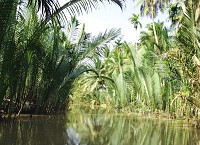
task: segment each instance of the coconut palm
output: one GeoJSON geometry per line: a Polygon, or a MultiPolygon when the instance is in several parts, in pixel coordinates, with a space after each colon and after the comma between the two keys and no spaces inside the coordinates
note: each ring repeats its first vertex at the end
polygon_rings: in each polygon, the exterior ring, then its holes
{"type": "Polygon", "coordinates": [[[135,29],[137,30],[139,25],[139,27],[142,27],[142,25],[139,21],[139,15],[134,14],[133,13],[131,18],[129,18],[129,19],[131,23],[132,24],[133,24],[135,29]]]}
{"type": "Polygon", "coordinates": [[[180,89],[180,80],[182,76],[182,74],[179,67],[174,65],[177,64],[170,60],[168,56],[168,52],[173,48],[173,41],[174,40],[169,37],[169,31],[164,25],[164,23],[155,23],[156,29],[157,34],[159,42],[159,45],[153,45],[155,44],[155,40],[156,39],[152,38],[153,33],[153,30],[152,25],[147,25],[147,27],[148,31],[142,31],[141,34],[140,41],[143,47],[145,47],[146,51],[145,56],[148,59],[145,59],[146,63],[154,69],[154,72],[157,72],[159,76],[160,85],[161,91],[162,109],[165,110],[167,106],[165,105],[168,104],[174,99],[170,97],[168,97],[173,95],[176,91],[180,89]],[[177,81],[174,81],[174,77],[176,77],[177,81]],[[174,86],[173,88],[169,87],[173,85],[174,86]]]}
{"type": "Polygon", "coordinates": [[[136,44],[137,42],[137,33],[138,27],[142,27],[142,25],[139,20],[139,15],[134,14],[133,13],[131,18],[129,18],[129,19],[131,23],[131,25],[132,23],[134,27],[136,32],[135,31],[136,39],[136,44]]]}
{"type": "Polygon", "coordinates": [[[155,28],[155,17],[157,16],[159,9],[162,12],[164,12],[165,7],[165,3],[166,4],[170,1],[168,0],[141,0],[143,1],[139,1],[136,5],[136,6],[141,5],[140,8],[141,16],[147,15],[145,16],[150,16],[150,17],[152,20],[153,29],[155,41],[155,44],[159,45],[158,44],[158,40],[155,28]]]}
{"type": "Polygon", "coordinates": [[[118,107],[122,107],[126,102],[126,83],[124,79],[123,68],[124,59],[124,54],[122,45],[123,44],[118,41],[115,49],[111,52],[110,51],[106,45],[105,50],[105,51],[103,59],[98,57],[93,60],[92,63],[93,68],[96,70],[96,73],[90,73],[86,74],[81,78],[80,78],[82,86],[86,86],[84,87],[90,89],[86,89],[86,94],[90,94],[90,96],[94,96],[93,100],[97,100],[98,102],[103,103],[102,101],[103,99],[106,104],[107,103],[109,102],[105,102],[109,99],[114,101],[111,102],[115,102],[115,106],[118,107]]]}
{"type": "Polygon", "coordinates": [[[173,27],[180,24],[178,23],[180,22],[183,15],[183,12],[181,7],[178,2],[177,3],[171,4],[170,3],[169,9],[168,13],[169,11],[169,20],[170,18],[172,25],[171,23],[171,27],[173,27]]]}
{"type": "Polygon", "coordinates": [[[199,1],[195,0],[190,0],[192,1],[185,1],[183,2],[181,1],[170,4],[169,9],[169,19],[171,20],[172,24],[173,27],[175,25],[180,26],[182,18],[183,18],[185,14],[185,16],[190,16],[188,15],[187,14],[187,9],[189,8],[193,14],[193,19],[195,26],[199,26],[200,10],[200,5],[199,1]]]}

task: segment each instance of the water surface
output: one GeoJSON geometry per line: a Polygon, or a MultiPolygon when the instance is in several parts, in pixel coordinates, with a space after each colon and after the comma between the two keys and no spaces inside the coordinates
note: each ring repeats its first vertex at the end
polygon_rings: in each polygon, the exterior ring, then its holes
{"type": "Polygon", "coordinates": [[[93,113],[85,113],[85,111],[79,111],[73,111],[69,112],[67,116],[60,115],[44,116],[40,116],[29,118],[22,119],[13,123],[0,123],[0,145],[200,145],[200,130],[190,127],[185,123],[178,121],[167,120],[163,121],[158,119],[153,119],[143,118],[136,116],[130,116],[117,113],[107,113],[104,111],[100,110],[93,113]]]}

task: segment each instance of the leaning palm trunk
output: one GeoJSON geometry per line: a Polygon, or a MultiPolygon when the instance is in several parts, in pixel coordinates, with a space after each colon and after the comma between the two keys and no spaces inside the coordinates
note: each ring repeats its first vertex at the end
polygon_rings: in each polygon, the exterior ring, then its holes
{"type": "Polygon", "coordinates": [[[158,44],[158,39],[156,31],[154,18],[153,11],[153,6],[151,6],[151,16],[153,23],[152,22],[153,28],[154,36],[156,44],[157,46],[158,44]]]}
{"type": "Polygon", "coordinates": [[[158,44],[158,40],[156,31],[155,26],[154,18],[152,19],[153,21],[152,25],[153,25],[154,36],[156,44],[157,46],[158,44]]]}

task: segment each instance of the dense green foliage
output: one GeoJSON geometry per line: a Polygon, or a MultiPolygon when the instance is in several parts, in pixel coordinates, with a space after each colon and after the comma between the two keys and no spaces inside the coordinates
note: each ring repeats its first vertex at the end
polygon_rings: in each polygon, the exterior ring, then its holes
{"type": "MultiPolygon", "coordinates": [[[[146,30],[141,32],[139,37],[139,41],[134,45],[124,42],[116,41],[116,45],[112,51],[106,47],[104,50],[104,59],[96,58],[93,67],[100,73],[97,75],[91,72],[83,74],[77,82],[74,88],[74,93],[72,100],[80,99],[91,105],[96,105],[102,107],[107,107],[111,106],[124,109],[125,111],[154,112],[165,112],[178,117],[186,116],[188,117],[197,116],[199,111],[200,105],[199,86],[200,88],[200,63],[199,59],[200,55],[199,51],[200,47],[200,31],[199,18],[200,18],[199,7],[200,3],[197,1],[189,1],[177,2],[174,4],[164,1],[162,7],[169,6],[169,20],[171,21],[171,25],[168,29],[163,22],[156,22],[154,21],[146,26],[146,30]]],[[[140,25],[138,15],[134,14],[130,19],[129,19],[136,30],[140,25]]],[[[152,13],[145,10],[148,5],[142,6],[147,3],[143,2],[141,6],[144,9],[141,9],[142,14],[150,14],[152,13]]],[[[159,7],[161,1],[156,1],[154,4],[158,5],[158,7],[152,7],[162,11],[159,7]]],[[[152,20],[157,16],[154,10],[151,16],[152,20]]]]}
{"type": "MultiPolygon", "coordinates": [[[[0,4],[1,8],[0,23],[1,32],[0,45],[0,96],[1,112],[9,113],[10,117],[13,112],[20,114],[22,110],[23,112],[44,113],[64,112],[68,105],[70,89],[75,79],[84,72],[89,71],[95,71],[83,62],[90,60],[92,54],[99,53],[104,45],[119,35],[120,31],[113,29],[93,38],[91,35],[86,33],[84,29],[84,25],[81,26],[74,16],[71,20],[63,21],[64,14],[61,12],[64,8],[73,14],[91,10],[104,1],[91,0],[87,1],[75,0],[69,1],[61,7],[56,1],[42,1],[38,0],[35,4],[32,0],[28,5],[22,1],[14,0],[12,1],[1,1],[0,4]],[[42,15],[40,16],[35,6],[42,7],[42,15]]],[[[113,0],[107,2],[117,3],[121,8],[123,1],[113,0]]]]}
{"type": "MultiPolygon", "coordinates": [[[[200,2],[195,0],[189,0],[173,3],[169,1],[140,1],[142,16],[147,15],[152,19],[152,23],[146,26],[146,30],[141,32],[137,40],[136,44],[130,44],[119,39],[120,30],[111,29],[102,33],[95,37],[85,32],[85,26],[80,24],[76,18],[72,16],[71,20],[64,21],[65,17],[63,11],[65,9],[72,15],[85,11],[87,12],[96,7],[103,1],[93,0],[86,1],[82,0],[75,0],[69,1],[62,6],[52,0],[46,1],[47,5],[38,0],[36,3],[30,0],[28,6],[24,3],[18,3],[18,0],[14,0],[9,2],[4,1],[0,2],[0,6],[2,6],[0,18],[0,30],[2,34],[0,38],[0,100],[1,108],[8,112],[10,115],[14,112],[19,113],[25,110],[30,110],[36,113],[47,113],[62,112],[66,110],[70,99],[72,103],[86,104],[90,104],[92,108],[97,106],[106,107],[110,106],[127,111],[150,112],[166,112],[178,116],[194,116],[198,115],[200,106],[200,59],[200,20],[200,2]],[[171,23],[171,27],[167,28],[164,22],[155,22],[158,11],[164,12],[167,7],[171,23]],[[40,17],[36,7],[44,6],[40,17]],[[110,42],[116,41],[112,49],[111,48],[110,42]]],[[[141,24],[139,21],[139,15],[133,14],[133,16],[129,19],[133,25],[133,29],[137,30],[141,24]]],[[[124,1],[116,0],[111,0],[107,2],[114,2],[121,7],[124,1]]]]}

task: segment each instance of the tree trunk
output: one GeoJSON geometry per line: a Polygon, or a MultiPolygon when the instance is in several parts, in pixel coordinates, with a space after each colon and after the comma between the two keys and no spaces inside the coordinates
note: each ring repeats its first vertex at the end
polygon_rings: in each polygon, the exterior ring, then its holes
{"type": "Polygon", "coordinates": [[[158,40],[156,31],[155,26],[154,18],[152,19],[153,21],[153,28],[154,34],[156,45],[158,45],[158,40]]]}
{"type": "Polygon", "coordinates": [[[137,28],[135,28],[135,34],[136,40],[135,44],[136,46],[136,51],[137,49],[137,42],[138,44],[137,39],[137,28]]]}
{"type": "Polygon", "coordinates": [[[154,19],[153,10],[153,5],[152,3],[151,10],[151,16],[153,23],[152,22],[153,28],[154,36],[156,44],[157,46],[158,44],[158,40],[156,31],[154,19]]]}

